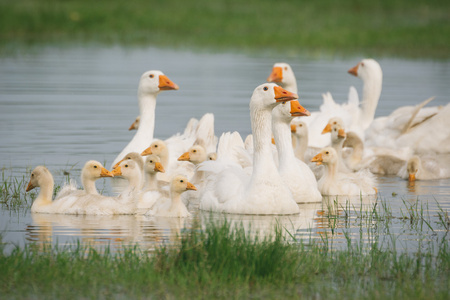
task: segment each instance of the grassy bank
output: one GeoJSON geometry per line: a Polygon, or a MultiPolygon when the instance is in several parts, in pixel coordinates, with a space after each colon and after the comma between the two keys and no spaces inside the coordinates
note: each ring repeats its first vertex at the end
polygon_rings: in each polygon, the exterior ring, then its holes
{"type": "Polygon", "coordinates": [[[167,0],[163,1],[93,1],[22,0],[16,1],[0,0],[0,39],[3,45],[2,50],[7,51],[23,45],[46,43],[81,43],[118,44],[126,46],[161,46],[246,51],[276,51],[284,55],[297,55],[301,53],[321,53],[345,55],[377,55],[440,58],[450,58],[450,2],[442,0],[427,1],[423,0],[416,1],[398,0],[365,1],[361,0],[343,1],[320,0],[316,1],[282,1],[258,0],[240,1],[236,0],[200,1],[167,0]]]}
{"type": "Polygon", "coordinates": [[[45,250],[35,249],[31,245],[24,249],[18,248],[8,255],[0,254],[0,291],[2,297],[19,299],[28,298],[90,298],[94,299],[149,298],[254,298],[353,299],[447,299],[450,295],[448,291],[450,259],[447,243],[442,243],[437,256],[422,252],[415,255],[399,254],[394,251],[380,251],[374,243],[368,251],[361,251],[353,248],[343,251],[325,251],[317,244],[307,248],[301,244],[291,244],[284,241],[280,232],[269,240],[255,241],[247,238],[244,231],[238,228],[232,231],[226,223],[222,225],[209,225],[205,231],[195,230],[182,234],[180,248],[162,248],[152,256],[137,249],[124,249],[121,253],[101,252],[92,248],[81,246],[69,249],[60,247],[45,250]]]}

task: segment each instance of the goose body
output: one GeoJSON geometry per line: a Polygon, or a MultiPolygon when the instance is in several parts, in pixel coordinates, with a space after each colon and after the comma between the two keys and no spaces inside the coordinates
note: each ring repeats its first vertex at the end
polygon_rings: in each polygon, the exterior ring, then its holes
{"type": "Polygon", "coordinates": [[[227,213],[246,214],[299,214],[299,209],[289,189],[282,180],[272,158],[271,139],[271,117],[272,109],[278,104],[284,101],[289,101],[297,98],[297,94],[291,93],[272,83],[268,83],[259,86],[255,89],[250,101],[250,114],[253,138],[253,170],[250,177],[238,163],[221,166],[224,159],[218,148],[218,160],[203,163],[202,170],[207,171],[205,187],[200,200],[200,209],[227,213]]]}
{"type": "Polygon", "coordinates": [[[413,182],[416,180],[432,180],[446,178],[450,178],[450,154],[445,154],[441,155],[426,155],[421,157],[417,155],[415,155],[408,159],[408,160],[398,172],[398,176],[402,178],[407,179],[411,182],[413,182]]]}

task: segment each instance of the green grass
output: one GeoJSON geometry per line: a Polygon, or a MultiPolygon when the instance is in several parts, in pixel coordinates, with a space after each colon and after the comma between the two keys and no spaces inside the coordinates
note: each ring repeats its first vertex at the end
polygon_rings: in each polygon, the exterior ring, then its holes
{"type": "Polygon", "coordinates": [[[20,0],[16,1],[0,0],[0,39],[3,45],[1,49],[5,51],[32,44],[93,43],[103,45],[184,47],[192,49],[203,48],[216,50],[237,51],[275,52],[281,55],[298,55],[303,53],[341,55],[391,56],[441,58],[450,58],[450,2],[443,0],[387,0],[373,1],[357,0],[335,1],[329,0],[307,1],[235,0],[199,1],[169,0],[99,1],[20,0]]]}
{"type": "Polygon", "coordinates": [[[146,253],[138,248],[126,248],[119,252],[112,253],[108,249],[100,250],[80,245],[73,248],[57,247],[42,249],[29,245],[24,249],[16,248],[9,254],[0,254],[0,292],[3,298],[43,298],[47,299],[58,298],[120,299],[141,298],[258,298],[281,299],[287,298],[324,299],[448,299],[450,293],[448,289],[450,262],[448,243],[442,243],[438,255],[423,252],[412,255],[399,254],[395,251],[381,251],[374,243],[366,253],[352,248],[340,251],[326,251],[317,243],[306,247],[301,243],[290,243],[284,240],[279,229],[272,238],[258,241],[250,238],[241,228],[232,228],[226,222],[220,226],[211,224],[204,230],[192,230],[182,234],[179,247],[163,247],[154,253],[146,253]]]}

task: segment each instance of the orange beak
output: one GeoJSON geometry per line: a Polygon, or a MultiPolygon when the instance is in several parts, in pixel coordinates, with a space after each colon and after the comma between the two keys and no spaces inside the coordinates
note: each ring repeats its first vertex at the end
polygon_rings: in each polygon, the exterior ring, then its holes
{"type": "Polygon", "coordinates": [[[150,146],[141,153],[141,156],[146,156],[152,154],[152,151],[151,146],[150,146]]]}
{"type": "Polygon", "coordinates": [[[165,171],[163,166],[160,162],[156,162],[155,165],[154,171],[164,173],[165,171]]]}
{"type": "Polygon", "coordinates": [[[268,82],[281,82],[283,78],[282,69],[281,67],[273,67],[272,72],[267,79],[268,82]]]}
{"type": "Polygon", "coordinates": [[[415,179],[415,175],[416,174],[413,173],[409,174],[409,182],[415,182],[416,178],[415,179]]]}
{"type": "Polygon", "coordinates": [[[284,102],[293,100],[298,99],[298,95],[294,93],[287,91],[281,87],[279,86],[275,86],[274,89],[276,102],[284,102]]]}
{"type": "Polygon", "coordinates": [[[133,122],[133,125],[132,123],[128,130],[130,131],[136,129],[135,124],[135,122],[133,122]]]}
{"type": "Polygon", "coordinates": [[[331,125],[332,124],[327,124],[325,128],[323,130],[321,134],[325,134],[331,132],[331,128],[332,130],[331,125]]]}
{"type": "Polygon", "coordinates": [[[291,107],[290,113],[292,117],[306,116],[310,116],[310,112],[305,108],[296,100],[292,100],[290,103],[291,107]]]}
{"type": "Polygon", "coordinates": [[[125,158],[121,160],[115,164],[112,168],[115,169],[119,166],[119,164],[125,160],[125,158]]]}
{"type": "Polygon", "coordinates": [[[348,73],[353,74],[351,75],[357,76],[358,74],[359,62],[357,65],[352,68],[348,70],[348,73]]]}
{"type": "Polygon", "coordinates": [[[165,75],[160,75],[159,78],[159,86],[158,86],[160,90],[177,90],[179,89],[178,85],[174,83],[165,75]]]}
{"type": "Polygon", "coordinates": [[[318,154],[311,159],[311,162],[316,162],[316,165],[321,165],[323,161],[322,154],[323,153],[320,153],[318,154]]]}
{"type": "Polygon", "coordinates": [[[182,154],[178,159],[178,161],[189,161],[190,159],[190,157],[189,152],[186,152],[182,154]]]}
{"type": "Polygon", "coordinates": [[[35,188],[35,186],[31,183],[31,179],[27,186],[26,191],[27,192],[35,188]]]}
{"type": "Polygon", "coordinates": [[[342,138],[346,138],[346,134],[344,128],[343,130],[342,128],[338,130],[338,137],[342,138]]]}
{"type": "Polygon", "coordinates": [[[111,172],[104,168],[101,168],[100,178],[101,177],[114,177],[114,176],[111,172]]]}
{"type": "Polygon", "coordinates": [[[192,183],[188,182],[187,183],[187,188],[185,189],[190,190],[197,190],[197,189],[192,183]]]}
{"type": "Polygon", "coordinates": [[[292,133],[296,133],[296,125],[295,124],[291,124],[290,127],[291,127],[291,131],[292,133]]]}
{"type": "Polygon", "coordinates": [[[112,172],[113,175],[116,176],[120,176],[122,175],[121,168],[119,165],[118,167],[114,168],[112,172]]]}

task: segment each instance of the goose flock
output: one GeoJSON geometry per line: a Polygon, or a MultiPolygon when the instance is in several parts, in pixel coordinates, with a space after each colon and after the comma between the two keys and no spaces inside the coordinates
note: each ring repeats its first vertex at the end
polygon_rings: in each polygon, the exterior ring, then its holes
{"type": "Polygon", "coordinates": [[[39,193],[31,208],[32,213],[105,215],[130,214],[147,216],[186,218],[196,209],[221,213],[259,215],[294,215],[300,213],[299,204],[321,202],[323,196],[363,196],[377,194],[376,175],[395,175],[410,181],[450,178],[450,104],[443,106],[426,106],[433,98],[416,105],[400,107],[387,116],[374,118],[382,87],[382,69],[375,59],[364,59],[347,71],[363,81],[363,93],[361,102],[355,87],[350,87],[348,100],[342,104],[336,103],[330,93],[323,93],[323,103],[318,111],[310,112],[299,103],[296,76],[288,63],[275,63],[266,82],[255,88],[249,102],[250,117],[252,133],[244,138],[237,132],[224,132],[217,138],[214,128],[214,114],[208,113],[199,119],[191,118],[183,131],[165,140],[155,138],[155,110],[159,92],[180,89],[163,72],[156,70],[146,71],[140,78],[138,92],[139,115],[128,130],[136,130],[133,138],[115,158],[109,171],[100,162],[93,160],[86,162],[81,172],[82,190],[74,182],[64,185],[54,198],[54,182],[52,174],[45,166],[38,166],[32,171],[26,191],[39,187],[39,193]],[[114,196],[101,195],[95,187],[96,179],[110,177],[114,196]]]}

